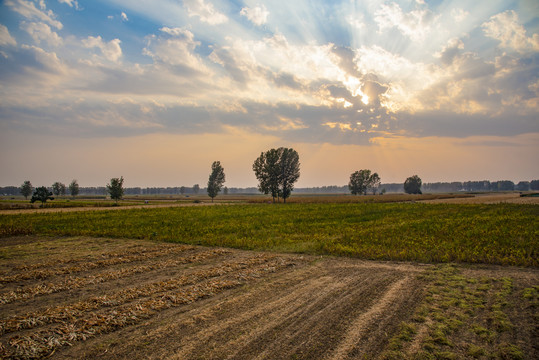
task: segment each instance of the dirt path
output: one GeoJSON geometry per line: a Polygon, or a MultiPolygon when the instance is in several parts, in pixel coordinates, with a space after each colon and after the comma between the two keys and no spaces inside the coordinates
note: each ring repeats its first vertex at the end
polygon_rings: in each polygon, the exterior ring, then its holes
{"type": "Polygon", "coordinates": [[[440,203],[463,204],[489,204],[506,203],[529,204],[539,204],[539,197],[520,197],[520,193],[503,193],[501,194],[491,193],[476,195],[474,197],[458,198],[439,199],[431,200],[423,200],[420,202],[429,203],[440,203]]]}
{"type": "MultiPolygon", "coordinates": [[[[353,259],[264,253],[160,243],[138,240],[97,239],[80,237],[66,238],[19,237],[0,240],[0,358],[103,359],[330,359],[382,358],[403,323],[410,320],[425,297],[432,281],[425,276],[436,268],[432,265],[363,261],[353,259]]],[[[500,268],[466,268],[462,272],[483,279],[490,275],[513,278],[515,288],[538,284],[539,274],[536,269],[500,268]]],[[[420,352],[427,329],[418,332],[419,339],[410,348],[420,352]]],[[[529,339],[531,333],[525,332],[522,339],[529,339]]],[[[526,318],[526,314],[516,312],[518,316],[526,318]]]]}
{"type": "Polygon", "coordinates": [[[35,213],[68,212],[91,211],[106,211],[135,209],[146,208],[157,208],[180,207],[206,206],[223,205],[230,205],[234,203],[221,203],[201,202],[199,203],[178,203],[156,204],[135,205],[123,206],[97,207],[77,207],[55,208],[48,208],[22,209],[4,210],[0,210],[0,215],[25,214],[35,213]]]}

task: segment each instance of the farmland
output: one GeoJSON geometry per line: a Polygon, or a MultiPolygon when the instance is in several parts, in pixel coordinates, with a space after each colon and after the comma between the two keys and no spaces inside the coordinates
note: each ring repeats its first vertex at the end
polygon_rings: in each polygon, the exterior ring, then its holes
{"type": "Polygon", "coordinates": [[[301,253],[358,257],[363,259],[430,262],[458,262],[532,266],[538,266],[538,230],[539,206],[523,204],[465,204],[376,203],[305,203],[280,206],[264,204],[241,204],[230,206],[206,206],[129,209],[121,211],[98,211],[20,214],[0,217],[0,234],[34,234],[58,236],[85,236],[159,240],[197,245],[220,246],[251,250],[265,250],[301,253]]]}
{"type": "Polygon", "coordinates": [[[233,205],[139,208],[133,207],[119,211],[27,212],[0,216],[0,357],[16,359],[48,358],[115,359],[129,358],[180,359],[345,359],[362,358],[389,359],[413,358],[420,359],[523,359],[539,357],[536,346],[539,298],[538,241],[538,205],[502,204],[349,203],[307,201],[284,205],[238,203],[233,205]]]}

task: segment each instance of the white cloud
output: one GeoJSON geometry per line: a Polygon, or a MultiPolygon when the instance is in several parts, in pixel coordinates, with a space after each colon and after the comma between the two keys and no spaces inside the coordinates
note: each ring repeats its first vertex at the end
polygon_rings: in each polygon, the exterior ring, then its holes
{"type": "Polygon", "coordinates": [[[395,27],[404,35],[415,41],[421,41],[425,39],[429,33],[431,25],[437,18],[428,10],[415,10],[408,12],[404,12],[397,3],[392,3],[388,5],[384,4],[375,12],[375,15],[374,19],[378,25],[380,32],[395,27]]]}
{"type": "Polygon", "coordinates": [[[464,21],[470,14],[466,11],[460,8],[456,8],[451,10],[451,15],[455,20],[455,21],[459,23],[464,21]]]}
{"type": "MultiPolygon", "coordinates": [[[[52,52],[48,52],[36,46],[30,46],[23,44],[21,47],[22,49],[33,57],[34,57],[35,61],[41,65],[41,69],[39,70],[44,70],[49,73],[62,74],[66,73],[66,68],[62,62],[58,57],[56,53],[52,52]]],[[[35,70],[37,71],[37,67],[35,70]]]]}
{"type": "Polygon", "coordinates": [[[201,58],[193,51],[201,44],[194,39],[194,34],[188,30],[180,28],[174,28],[164,27],[159,30],[166,35],[156,36],[149,37],[148,45],[143,50],[144,54],[152,57],[154,61],[176,66],[182,66],[185,71],[192,71],[208,73],[212,72],[206,66],[201,58]]]}
{"type": "Polygon", "coordinates": [[[122,11],[121,16],[122,21],[128,21],[128,18],[125,12],[123,12],[122,11]]]}
{"type": "Polygon", "coordinates": [[[188,8],[189,17],[198,16],[202,22],[205,22],[211,25],[216,25],[224,23],[228,21],[228,18],[223,14],[217,11],[211,3],[206,3],[205,0],[184,0],[184,5],[188,8]]]}
{"type": "Polygon", "coordinates": [[[511,9],[502,13],[492,16],[489,21],[482,24],[485,35],[501,42],[501,46],[505,48],[513,49],[521,53],[529,51],[539,51],[539,34],[533,34],[531,38],[526,36],[526,29],[519,23],[519,19],[517,13],[511,9]]]}
{"type": "Polygon", "coordinates": [[[101,36],[94,37],[90,36],[86,39],[82,40],[83,45],[87,48],[98,48],[106,59],[113,62],[118,62],[122,55],[122,50],[120,46],[121,41],[118,39],[114,39],[108,42],[104,42],[101,36]]]}
{"type": "Polygon", "coordinates": [[[346,16],[346,20],[352,27],[357,29],[361,29],[365,28],[364,16],[361,14],[348,14],[350,15],[346,16]]]}
{"type": "Polygon", "coordinates": [[[347,123],[335,122],[327,122],[322,124],[323,126],[327,126],[332,129],[334,129],[336,128],[343,132],[346,131],[353,131],[351,124],[347,123]]]}
{"type": "Polygon", "coordinates": [[[7,27],[1,24],[0,25],[0,45],[11,45],[15,46],[17,44],[15,39],[11,36],[7,27]]]}
{"type": "Polygon", "coordinates": [[[266,23],[269,15],[269,12],[264,5],[260,5],[262,6],[257,6],[253,8],[251,8],[245,7],[241,9],[240,14],[246,17],[253,23],[256,25],[260,26],[266,23]]]}
{"type": "Polygon", "coordinates": [[[44,23],[28,22],[21,23],[21,28],[27,32],[31,36],[35,42],[39,44],[43,41],[47,42],[50,46],[60,46],[63,42],[61,37],[55,32],[51,30],[51,29],[48,25],[44,23]]]}
{"type": "Polygon", "coordinates": [[[56,20],[56,16],[51,10],[45,11],[45,4],[41,1],[41,10],[36,8],[35,4],[32,2],[24,0],[6,0],[5,4],[21,15],[30,20],[39,20],[44,22],[58,29],[63,29],[63,24],[56,20]]]}
{"type": "Polygon", "coordinates": [[[79,9],[79,5],[77,0],[58,0],[59,3],[63,3],[66,4],[71,7],[76,7],[74,8],[79,9]]]}

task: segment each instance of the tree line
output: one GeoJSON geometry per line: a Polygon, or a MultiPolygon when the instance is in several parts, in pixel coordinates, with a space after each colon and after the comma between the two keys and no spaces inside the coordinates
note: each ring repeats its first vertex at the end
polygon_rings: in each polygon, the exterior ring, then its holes
{"type": "MultiPolygon", "coordinates": [[[[382,184],[380,176],[368,169],[363,169],[351,173],[348,186],[329,186],[299,189],[300,192],[323,193],[338,193],[349,192],[354,195],[381,194],[388,192],[405,192],[411,194],[420,194],[424,191],[431,192],[457,192],[461,191],[472,192],[497,191],[522,191],[539,190],[539,180],[521,181],[516,184],[508,180],[491,182],[487,180],[481,181],[423,183],[418,175],[409,176],[402,184],[382,184]]],[[[212,200],[223,190],[225,194],[232,193],[252,193],[257,190],[262,193],[271,195],[274,202],[283,199],[284,203],[294,190],[294,186],[300,175],[300,168],[299,155],[295,149],[281,147],[263,152],[254,162],[252,168],[259,183],[257,188],[249,188],[245,189],[224,187],[225,177],[224,169],[219,161],[213,161],[207,185],[205,190],[212,200]]],[[[91,187],[81,188],[75,178],[68,186],[60,182],[56,182],[50,187],[42,186],[34,189],[29,180],[24,181],[20,187],[0,187],[0,194],[9,195],[22,194],[27,199],[32,194],[31,202],[40,201],[44,204],[48,199],[53,199],[52,195],[65,196],[68,191],[73,198],[80,194],[91,195],[108,195],[117,202],[124,194],[133,195],[168,194],[198,194],[201,189],[199,185],[161,188],[123,188],[124,178],[111,178],[109,183],[103,187],[91,187]]]]}

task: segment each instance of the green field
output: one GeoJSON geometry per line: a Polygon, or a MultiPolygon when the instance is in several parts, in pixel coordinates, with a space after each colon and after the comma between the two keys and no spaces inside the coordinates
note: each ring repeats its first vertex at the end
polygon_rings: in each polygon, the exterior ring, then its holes
{"type": "Polygon", "coordinates": [[[509,204],[470,204],[368,203],[305,203],[283,205],[249,204],[214,206],[132,209],[117,211],[92,211],[56,213],[34,213],[0,216],[0,236],[31,234],[56,236],[77,235],[105,237],[152,239],[163,241],[258,250],[267,250],[356,257],[366,259],[427,262],[461,262],[529,266],[538,267],[539,231],[539,207],[535,205],[509,204]]]}

